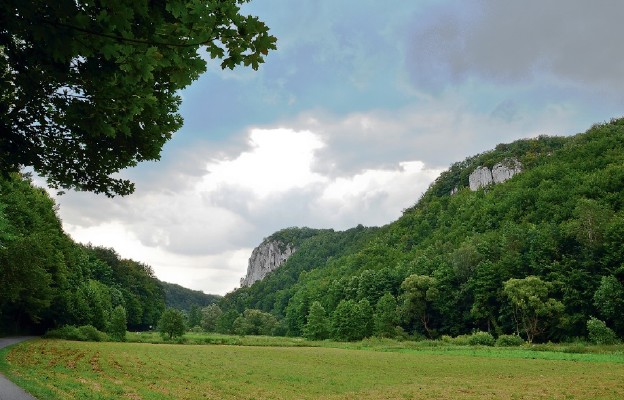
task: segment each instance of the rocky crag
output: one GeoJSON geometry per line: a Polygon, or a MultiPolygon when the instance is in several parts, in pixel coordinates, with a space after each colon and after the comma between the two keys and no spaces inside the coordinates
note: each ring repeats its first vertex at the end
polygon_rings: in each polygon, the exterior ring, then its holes
{"type": "Polygon", "coordinates": [[[493,184],[501,183],[509,179],[522,171],[522,166],[518,160],[512,159],[507,159],[502,162],[495,164],[491,170],[487,167],[479,166],[469,176],[469,186],[472,191],[476,191],[480,188],[493,184]]]}
{"type": "Polygon", "coordinates": [[[241,287],[249,287],[255,282],[263,279],[268,274],[282,265],[296,250],[294,246],[285,244],[279,241],[266,241],[254,249],[249,260],[246,276],[240,280],[241,287]]]}

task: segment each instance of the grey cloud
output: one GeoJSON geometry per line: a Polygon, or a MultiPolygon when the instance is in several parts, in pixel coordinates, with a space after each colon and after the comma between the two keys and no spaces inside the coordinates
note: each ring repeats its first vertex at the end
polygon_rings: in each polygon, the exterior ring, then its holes
{"type": "Polygon", "coordinates": [[[432,18],[423,24],[420,20],[413,28],[411,51],[408,56],[408,64],[413,78],[419,87],[436,90],[447,84],[460,82],[472,76],[501,83],[531,80],[543,74],[552,76],[556,83],[577,86],[590,86],[620,92],[624,87],[624,81],[621,77],[624,70],[624,54],[620,51],[624,28],[621,18],[624,13],[624,2],[616,0],[589,1],[581,0],[550,1],[532,0],[518,2],[510,1],[483,0],[478,2],[478,13],[472,8],[454,7],[447,4],[432,11],[432,18]]]}
{"type": "Polygon", "coordinates": [[[415,104],[396,111],[372,111],[365,113],[356,113],[339,118],[325,113],[306,113],[290,123],[298,129],[308,129],[322,136],[326,146],[317,151],[314,167],[317,172],[330,177],[351,176],[367,169],[383,169],[394,168],[401,161],[418,160],[433,168],[447,168],[451,163],[462,160],[469,156],[492,149],[498,144],[541,134],[562,135],[577,133],[595,122],[592,118],[581,114],[576,107],[566,108],[544,104],[541,110],[526,110],[511,100],[504,100],[482,112],[478,112],[452,96],[446,96],[428,103],[415,104]]]}
{"type": "Polygon", "coordinates": [[[511,122],[519,118],[519,114],[518,105],[513,101],[508,99],[499,103],[490,114],[493,118],[497,118],[507,122],[511,122]]]}

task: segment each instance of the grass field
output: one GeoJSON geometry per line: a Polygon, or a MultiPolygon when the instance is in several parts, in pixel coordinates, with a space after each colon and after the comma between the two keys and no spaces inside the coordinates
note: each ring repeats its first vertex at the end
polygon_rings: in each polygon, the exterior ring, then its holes
{"type": "MultiPolygon", "coordinates": [[[[587,354],[535,351],[524,348],[456,348],[452,347],[394,348],[378,345],[377,351],[327,347],[295,347],[151,344],[147,343],[95,343],[37,339],[0,352],[0,371],[41,399],[331,399],[624,399],[624,356],[621,352],[608,354],[591,353],[587,354]]],[[[352,346],[375,348],[374,344],[363,342],[352,346]]]]}

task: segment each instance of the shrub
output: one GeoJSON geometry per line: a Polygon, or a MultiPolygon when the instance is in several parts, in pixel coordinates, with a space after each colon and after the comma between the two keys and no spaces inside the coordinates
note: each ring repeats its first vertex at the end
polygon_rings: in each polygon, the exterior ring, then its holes
{"type": "Polygon", "coordinates": [[[511,335],[503,334],[498,337],[496,341],[495,345],[499,347],[505,347],[520,346],[524,344],[526,342],[518,335],[511,335]]]}
{"type": "Polygon", "coordinates": [[[91,325],[86,325],[78,327],[70,325],[48,331],[45,336],[46,338],[82,341],[92,341],[99,342],[108,340],[108,336],[91,325]]]}
{"type": "Polygon", "coordinates": [[[472,345],[494,346],[495,342],[494,337],[488,332],[477,331],[470,335],[468,339],[468,345],[472,345]]]}
{"type": "Polygon", "coordinates": [[[204,331],[202,327],[198,325],[196,325],[188,330],[188,332],[193,333],[203,333],[204,331]]]}
{"type": "Polygon", "coordinates": [[[439,340],[445,343],[449,343],[449,344],[454,342],[454,340],[451,336],[447,335],[442,335],[439,340]]]}
{"type": "Polygon", "coordinates": [[[592,343],[599,344],[614,344],[618,342],[617,337],[614,331],[606,326],[605,322],[593,317],[591,317],[587,322],[587,326],[589,339],[592,343]]]}
{"type": "Polygon", "coordinates": [[[80,333],[82,337],[83,336],[85,341],[92,341],[96,342],[105,341],[108,339],[107,335],[91,325],[85,325],[77,328],[80,333]]]}
{"type": "Polygon", "coordinates": [[[402,327],[398,326],[396,326],[394,330],[394,338],[397,340],[402,341],[407,340],[409,339],[409,335],[402,327]]]}
{"type": "Polygon", "coordinates": [[[56,339],[75,340],[82,341],[87,340],[83,337],[82,337],[76,326],[71,325],[67,325],[62,327],[50,330],[44,335],[45,338],[56,339]]]}
{"type": "Polygon", "coordinates": [[[565,353],[569,353],[578,354],[588,353],[588,349],[584,344],[580,343],[573,343],[569,345],[564,347],[563,347],[561,351],[565,353]]]}
{"type": "Polygon", "coordinates": [[[461,346],[465,346],[470,344],[470,335],[458,335],[458,336],[452,339],[452,344],[461,346]]]}

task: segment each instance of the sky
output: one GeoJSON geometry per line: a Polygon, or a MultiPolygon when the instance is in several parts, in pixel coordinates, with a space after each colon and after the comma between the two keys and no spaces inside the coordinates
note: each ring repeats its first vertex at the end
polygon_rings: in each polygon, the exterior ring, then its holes
{"type": "Polygon", "coordinates": [[[211,60],[206,73],[181,93],[184,127],[165,145],[160,162],[145,162],[120,174],[136,183],[135,194],[111,199],[101,195],[72,192],[55,196],[64,228],[76,241],[114,248],[121,256],[149,264],[159,279],[211,294],[224,294],[238,288],[253,248],[279,229],[294,226],[343,230],[359,225],[380,226],[396,220],[404,209],[415,204],[434,179],[453,163],[511,141],[542,135],[570,135],[587,130],[591,125],[624,115],[624,53],[622,49],[624,3],[620,0],[429,1],[315,0],[254,0],[242,9],[266,22],[278,40],[278,50],[270,53],[258,71],[242,68],[224,72],[211,60]]]}

